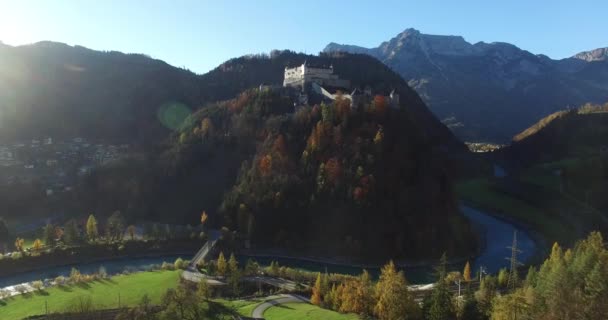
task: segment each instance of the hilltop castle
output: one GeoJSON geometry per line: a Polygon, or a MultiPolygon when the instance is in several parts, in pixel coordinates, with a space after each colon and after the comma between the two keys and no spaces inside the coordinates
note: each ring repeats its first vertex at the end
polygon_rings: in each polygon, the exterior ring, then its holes
{"type": "Polygon", "coordinates": [[[379,95],[384,96],[386,100],[392,108],[399,108],[399,95],[394,89],[390,92],[372,92],[371,87],[367,86],[363,91],[356,88],[352,89],[350,80],[342,79],[336,74],[334,74],[333,66],[326,67],[322,66],[314,66],[309,64],[305,61],[303,64],[292,68],[285,67],[283,87],[289,87],[297,89],[300,92],[298,98],[298,103],[303,104],[309,104],[309,99],[318,100],[327,100],[332,101],[340,97],[351,101],[351,106],[355,107],[365,100],[370,100],[375,95],[379,95]]]}
{"type": "Polygon", "coordinates": [[[327,87],[333,87],[346,89],[350,88],[350,81],[348,80],[340,79],[339,76],[333,73],[333,66],[326,67],[310,65],[305,61],[302,65],[291,68],[286,67],[285,69],[283,87],[291,87],[298,88],[302,90],[306,90],[310,84],[315,83],[327,87]]]}

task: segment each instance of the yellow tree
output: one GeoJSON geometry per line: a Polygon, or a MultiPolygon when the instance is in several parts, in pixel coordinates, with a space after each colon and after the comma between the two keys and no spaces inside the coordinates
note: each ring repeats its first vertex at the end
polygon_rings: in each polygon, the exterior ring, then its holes
{"type": "Polygon", "coordinates": [[[397,272],[395,264],[391,261],[381,269],[380,279],[376,285],[376,303],[374,307],[374,313],[379,320],[407,319],[416,318],[419,314],[419,309],[408,292],[407,285],[403,272],[397,272]]]}
{"type": "Polygon", "coordinates": [[[469,261],[467,261],[464,268],[463,273],[463,280],[466,282],[470,282],[471,280],[471,269],[469,261]]]}
{"type": "Polygon", "coordinates": [[[17,251],[23,252],[24,250],[24,239],[20,238],[16,238],[15,242],[14,244],[17,251]]]}
{"type": "Polygon", "coordinates": [[[32,246],[33,250],[38,251],[40,251],[42,248],[42,241],[39,239],[35,239],[35,241],[34,241],[32,246]]]}
{"type": "Polygon", "coordinates": [[[217,270],[219,275],[224,276],[226,275],[228,267],[227,262],[223,253],[224,252],[220,252],[217,262],[217,270]]]}
{"type": "Polygon", "coordinates": [[[234,274],[238,272],[238,263],[235,257],[234,253],[231,253],[228,263],[228,271],[230,274],[234,274]]]}
{"type": "Polygon", "coordinates": [[[321,305],[322,301],[322,284],[321,275],[319,272],[314,286],[312,289],[311,304],[317,305],[317,306],[321,305]]]}
{"type": "Polygon", "coordinates": [[[201,214],[201,218],[200,219],[201,225],[204,225],[207,220],[208,220],[208,216],[206,212],[207,211],[203,211],[201,214]]]}
{"type": "Polygon", "coordinates": [[[98,231],[97,222],[93,214],[91,214],[88,218],[86,225],[86,229],[87,235],[90,241],[93,241],[97,239],[98,235],[98,231]]]}

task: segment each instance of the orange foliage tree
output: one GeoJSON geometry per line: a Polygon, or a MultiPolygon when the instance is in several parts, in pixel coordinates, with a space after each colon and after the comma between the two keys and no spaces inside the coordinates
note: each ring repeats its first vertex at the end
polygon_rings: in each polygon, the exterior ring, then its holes
{"type": "Polygon", "coordinates": [[[330,159],[325,163],[325,168],[327,176],[329,180],[332,184],[336,183],[340,177],[342,173],[342,167],[340,162],[338,158],[334,157],[330,159]]]}
{"type": "Polygon", "coordinates": [[[272,155],[268,154],[266,155],[260,159],[259,164],[259,169],[262,175],[263,176],[267,176],[271,173],[272,169],[272,155]]]}
{"type": "Polygon", "coordinates": [[[374,106],[374,112],[379,115],[383,115],[386,111],[387,104],[386,101],[385,97],[382,95],[376,95],[374,98],[373,104],[374,106]]]}

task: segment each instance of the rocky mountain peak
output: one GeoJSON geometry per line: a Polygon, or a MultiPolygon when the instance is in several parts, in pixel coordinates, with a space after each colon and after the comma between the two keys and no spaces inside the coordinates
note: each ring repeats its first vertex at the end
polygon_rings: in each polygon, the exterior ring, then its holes
{"type": "Polygon", "coordinates": [[[606,48],[600,48],[589,51],[582,52],[575,55],[573,58],[583,60],[588,62],[597,61],[608,61],[608,47],[604,47],[606,48]]]}

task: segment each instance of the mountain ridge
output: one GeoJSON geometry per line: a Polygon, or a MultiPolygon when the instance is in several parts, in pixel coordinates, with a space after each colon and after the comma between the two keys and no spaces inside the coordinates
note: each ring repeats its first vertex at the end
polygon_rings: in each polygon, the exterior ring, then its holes
{"type": "Polygon", "coordinates": [[[380,60],[401,75],[415,89],[439,119],[455,119],[452,129],[460,138],[467,140],[484,140],[507,142],[514,135],[546,115],[571,105],[581,105],[588,102],[600,103],[608,99],[608,64],[605,58],[607,50],[599,49],[580,53],[569,58],[554,60],[545,55],[532,53],[505,42],[485,42],[469,43],[462,36],[439,35],[428,35],[411,28],[373,48],[339,44],[332,42],[325,47],[324,52],[350,52],[368,54],[380,60]]]}

